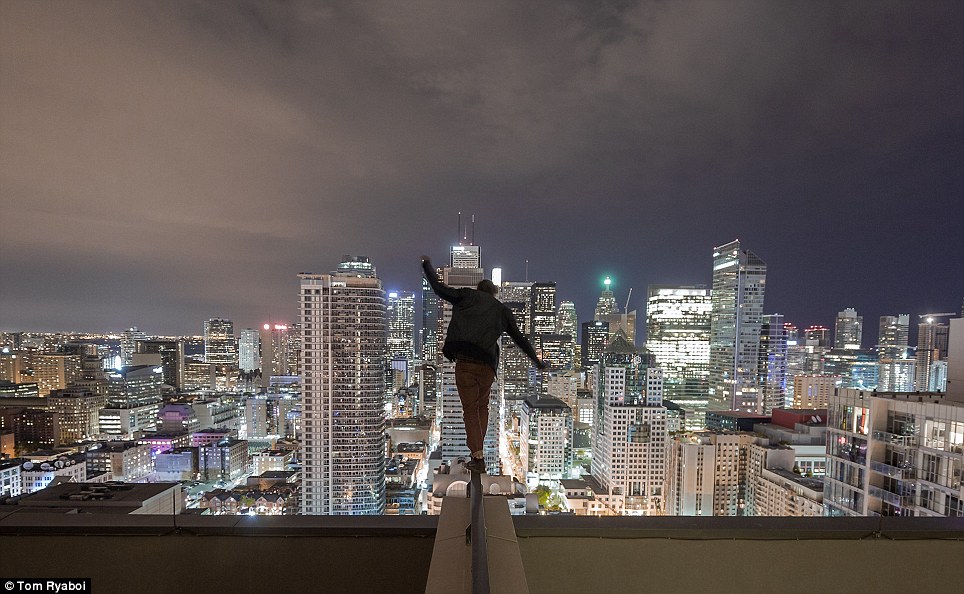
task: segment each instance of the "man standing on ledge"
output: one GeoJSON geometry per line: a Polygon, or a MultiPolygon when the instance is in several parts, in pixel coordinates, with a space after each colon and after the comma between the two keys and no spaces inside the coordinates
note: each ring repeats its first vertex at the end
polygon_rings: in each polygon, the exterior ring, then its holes
{"type": "Polygon", "coordinates": [[[518,328],[512,311],[495,298],[499,291],[491,280],[485,279],[479,282],[476,289],[465,288],[455,289],[440,282],[429,258],[423,255],[422,265],[426,278],[438,296],[452,304],[453,310],[443,347],[443,354],[448,360],[456,362],[455,380],[462,407],[468,447],[471,453],[471,460],[463,465],[471,472],[484,473],[486,468],[483,450],[484,437],[488,425],[490,392],[499,360],[499,338],[506,332],[513,340],[541,370],[547,367],[538,357],[534,349],[518,328]]]}

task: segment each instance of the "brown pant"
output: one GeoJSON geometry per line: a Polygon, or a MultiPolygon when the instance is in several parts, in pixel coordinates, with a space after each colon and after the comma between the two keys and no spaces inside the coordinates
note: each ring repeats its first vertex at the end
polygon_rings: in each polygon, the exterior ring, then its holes
{"type": "Polygon", "coordinates": [[[458,360],[455,369],[455,381],[463,409],[463,417],[466,431],[467,445],[472,454],[482,451],[489,418],[489,407],[490,391],[496,373],[489,365],[482,363],[458,360]]]}

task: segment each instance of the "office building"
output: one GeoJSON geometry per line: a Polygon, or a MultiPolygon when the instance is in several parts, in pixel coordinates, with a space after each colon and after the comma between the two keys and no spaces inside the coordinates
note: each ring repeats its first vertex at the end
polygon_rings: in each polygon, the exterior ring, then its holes
{"type": "Polygon", "coordinates": [[[60,353],[43,353],[23,352],[21,356],[20,380],[9,380],[18,383],[36,383],[40,396],[47,396],[51,391],[64,389],[82,376],[81,358],[79,355],[60,353]]]}
{"type": "Polygon", "coordinates": [[[575,305],[572,301],[562,301],[559,306],[556,319],[556,328],[555,332],[559,334],[572,336],[574,341],[578,338],[578,320],[575,305]]]}
{"type": "Polygon", "coordinates": [[[603,282],[603,289],[597,302],[594,312],[594,320],[601,320],[603,316],[614,314],[618,312],[618,306],[616,303],[613,291],[611,290],[612,286],[612,279],[607,276],[603,282]]]}
{"type": "Polygon", "coordinates": [[[242,372],[251,373],[261,369],[260,331],[252,328],[246,328],[241,330],[238,343],[239,368],[242,372]]]}
{"type": "Polygon", "coordinates": [[[426,363],[435,364],[441,363],[439,359],[441,354],[438,350],[438,328],[440,321],[440,312],[441,302],[424,277],[422,281],[421,306],[421,326],[419,332],[419,343],[421,359],[426,363]]]}
{"type": "Polygon", "coordinates": [[[532,284],[530,312],[532,317],[530,327],[532,334],[553,334],[556,330],[556,298],[557,290],[555,282],[536,282],[532,284]]]}
{"type": "Polygon", "coordinates": [[[830,332],[829,328],[817,325],[808,327],[804,331],[804,339],[809,344],[819,347],[829,349],[831,345],[830,332]]]}
{"type": "Polygon", "coordinates": [[[551,396],[528,396],[523,403],[520,424],[520,454],[522,465],[534,482],[541,480],[556,480],[568,478],[572,465],[573,416],[571,407],[561,400],[551,396]]]}
{"type": "Polygon", "coordinates": [[[95,472],[110,473],[110,480],[126,482],[134,482],[140,479],[144,479],[153,472],[154,468],[150,444],[139,444],[135,441],[108,441],[86,451],[87,472],[95,472]]]}
{"type": "Polygon", "coordinates": [[[915,390],[924,391],[934,391],[938,389],[937,385],[931,383],[931,370],[934,363],[944,361],[947,357],[949,326],[936,321],[934,317],[927,317],[922,319],[919,326],[915,366],[915,390]]]}
{"type": "Polygon", "coordinates": [[[783,320],[783,316],[779,314],[764,315],[764,321],[761,327],[758,367],[759,377],[759,387],[763,404],[763,413],[768,414],[775,408],[782,408],[786,406],[787,400],[787,355],[788,349],[785,326],[783,320]]]}
{"type": "Polygon", "coordinates": [[[880,317],[878,340],[878,355],[881,360],[888,359],[903,359],[907,358],[909,327],[909,314],[900,314],[896,316],[885,315],[880,317]]]}
{"type": "Polygon", "coordinates": [[[211,364],[238,367],[237,341],[234,332],[233,322],[227,319],[214,318],[204,321],[204,348],[205,362],[211,364]]]}
{"type": "Polygon", "coordinates": [[[834,349],[861,349],[862,337],[863,318],[857,314],[855,308],[846,308],[845,310],[838,312],[835,325],[834,340],[834,349]]]}
{"type": "Polygon", "coordinates": [[[826,409],[835,389],[841,385],[843,379],[839,376],[825,375],[802,374],[794,377],[794,384],[792,408],[813,409],[826,409]]]}
{"type": "Polygon", "coordinates": [[[714,248],[712,294],[709,393],[711,401],[718,408],[762,412],[764,405],[758,386],[757,372],[766,278],[766,263],[751,251],[743,250],[738,239],[725,245],[714,248]]]}
{"type": "Polygon", "coordinates": [[[794,454],[792,448],[749,433],[717,433],[707,431],[675,436],[670,442],[667,487],[667,515],[704,516],[821,515],[822,481],[818,479],[804,477],[793,472],[794,454]]]}
{"type": "Polygon", "coordinates": [[[61,439],[66,443],[72,443],[93,438],[99,433],[99,410],[106,405],[106,396],[93,393],[87,390],[76,388],[53,391],[48,398],[50,409],[59,413],[61,439]]]}
{"type": "Polygon", "coordinates": [[[21,469],[21,460],[6,460],[0,459],[0,500],[10,497],[15,497],[20,495],[23,489],[21,469]]]}
{"type": "Polygon", "coordinates": [[[609,326],[608,322],[600,321],[589,321],[582,324],[581,362],[582,368],[589,368],[598,363],[601,355],[608,345],[610,338],[609,326]]]}
{"type": "Polygon", "coordinates": [[[705,286],[682,286],[652,285],[648,287],[647,304],[647,332],[646,349],[654,356],[656,364],[664,370],[664,398],[690,410],[705,410],[707,404],[710,345],[710,325],[711,303],[709,291],[705,286]]]}
{"type": "Polygon", "coordinates": [[[302,354],[303,392],[302,396],[303,456],[302,500],[304,514],[359,515],[383,514],[385,509],[385,414],[384,410],[386,333],[385,295],[382,284],[368,258],[346,256],[333,274],[300,274],[300,320],[303,336],[302,354]]]}
{"type": "Polygon", "coordinates": [[[388,332],[387,340],[388,348],[387,362],[389,371],[395,369],[401,371],[401,381],[394,385],[389,384],[388,388],[392,391],[409,386],[414,371],[415,351],[415,302],[414,293],[407,291],[395,291],[388,293],[387,306],[388,332]]]}
{"type": "Polygon", "coordinates": [[[215,443],[210,443],[199,446],[199,475],[203,481],[220,481],[227,482],[236,480],[250,470],[250,455],[247,441],[228,438],[215,443]]]}
{"type": "Polygon", "coordinates": [[[662,388],[662,370],[656,366],[648,353],[636,349],[618,332],[601,356],[595,392],[597,414],[593,424],[591,474],[600,489],[596,493],[605,493],[614,513],[630,515],[656,515],[662,511],[665,473],[667,432],[666,425],[666,409],[663,405],[662,388]]]}
{"type": "Polygon", "coordinates": [[[160,368],[148,366],[134,366],[112,371],[108,374],[107,399],[105,407],[101,409],[99,416],[100,432],[115,437],[131,438],[138,437],[139,432],[156,430],[158,413],[160,408],[161,398],[162,372],[160,368]]]}
{"type": "Polygon", "coordinates": [[[135,353],[131,356],[129,366],[145,365],[161,366],[162,370],[163,383],[176,389],[181,389],[183,385],[184,356],[184,342],[180,340],[169,340],[154,339],[150,340],[136,340],[135,345],[135,353]],[[159,357],[153,361],[143,360],[139,357],[146,354],[153,354],[159,357]]]}
{"type": "Polygon", "coordinates": [[[557,312],[556,323],[556,334],[563,335],[567,335],[571,337],[572,352],[570,356],[574,366],[580,363],[580,354],[578,351],[578,337],[579,325],[577,315],[574,303],[570,301],[562,301],[557,312]]]}
{"type": "Polygon", "coordinates": [[[264,323],[260,330],[261,367],[261,386],[266,389],[271,386],[271,378],[295,376],[299,374],[299,359],[301,347],[301,333],[297,324],[293,325],[285,323],[264,323]]]}
{"type": "Polygon", "coordinates": [[[132,357],[136,350],[136,342],[142,340],[147,340],[146,334],[141,331],[136,327],[131,327],[121,333],[120,340],[120,350],[121,366],[125,367],[132,364],[132,357]]]}
{"type": "Polygon", "coordinates": [[[883,359],[879,361],[877,390],[883,392],[909,392],[915,390],[916,376],[916,360],[908,358],[902,358],[898,359],[883,359]]]}

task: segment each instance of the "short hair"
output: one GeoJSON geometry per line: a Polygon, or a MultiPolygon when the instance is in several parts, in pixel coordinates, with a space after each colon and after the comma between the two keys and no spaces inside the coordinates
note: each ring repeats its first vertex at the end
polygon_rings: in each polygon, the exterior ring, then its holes
{"type": "Polygon", "coordinates": [[[488,293],[494,296],[496,296],[499,292],[498,288],[490,279],[484,279],[479,282],[476,288],[480,291],[488,293]]]}

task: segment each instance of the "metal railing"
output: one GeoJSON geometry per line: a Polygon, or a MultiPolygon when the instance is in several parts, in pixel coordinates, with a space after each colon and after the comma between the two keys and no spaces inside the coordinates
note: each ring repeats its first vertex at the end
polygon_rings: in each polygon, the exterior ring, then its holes
{"type": "Polygon", "coordinates": [[[490,590],[489,585],[486,532],[481,476],[479,472],[471,471],[470,492],[471,502],[470,507],[471,523],[467,530],[466,536],[472,547],[472,594],[489,594],[490,590]]]}

